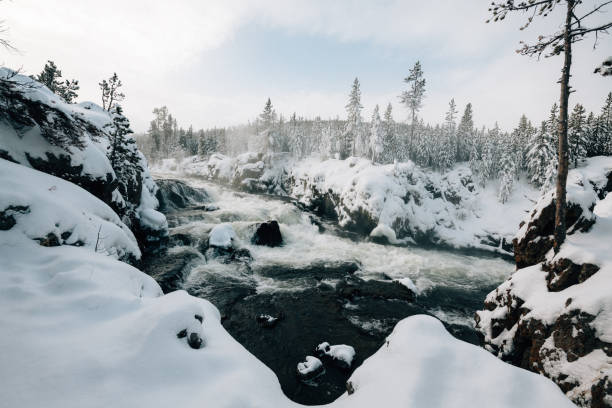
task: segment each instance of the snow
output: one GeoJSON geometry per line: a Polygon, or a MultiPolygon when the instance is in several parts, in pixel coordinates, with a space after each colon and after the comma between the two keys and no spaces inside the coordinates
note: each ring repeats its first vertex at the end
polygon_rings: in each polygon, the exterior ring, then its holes
{"type": "Polygon", "coordinates": [[[158,230],[167,228],[167,221],[165,215],[157,211],[150,208],[146,208],[139,212],[140,218],[141,223],[145,226],[150,228],[154,230],[158,230]]]}
{"type": "Polygon", "coordinates": [[[317,346],[316,350],[321,353],[344,363],[349,367],[351,366],[353,359],[355,355],[355,351],[353,347],[348,345],[331,345],[327,342],[323,342],[317,346]]]}
{"type": "Polygon", "coordinates": [[[490,359],[490,354],[484,350],[449,336],[441,323],[433,317],[420,315],[410,317],[399,322],[383,346],[360,367],[356,369],[349,380],[355,391],[352,395],[345,394],[334,403],[334,407],[370,407],[375,406],[398,407],[536,407],[542,406],[567,407],[574,406],[553,383],[544,377],[513,367],[497,359],[490,359]]]}
{"type": "Polygon", "coordinates": [[[232,247],[234,242],[236,238],[236,234],[231,224],[228,223],[216,224],[210,232],[209,241],[209,245],[215,247],[224,248],[228,248],[232,247]]]}
{"type": "Polygon", "coordinates": [[[85,190],[62,179],[13,163],[0,159],[0,211],[12,206],[27,206],[27,213],[14,215],[17,223],[15,228],[30,239],[40,239],[52,234],[69,245],[81,245],[118,258],[130,255],[140,259],[140,252],[135,238],[130,230],[108,206],[85,190]],[[63,239],[63,234],[68,236],[63,239]]]}
{"type": "MultiPolygon", "coordinates": [[[[285,397],[273,372],[250,354],[223,329],[217,309],[206,300],[192,297],[182,290],[163,295],[157,283],[150,277],[130,266],[86,247],[65,246],[49,248],[39,246],[16,228],[0,232],[0,342],[3,353],[0,375],[3,380],[3,404],[12,407],[38,407],[42,402],[48,408],[92,406],[200,407],[203,403],[211,407],[298,407],[285,397]],[[184,331],[201,335],[205,346],[195,351],[177,333],[184,331]],[[201,324],[196,318],[196,314],[204,318],[201,324]]],[[[503,363],[482,349],[455,339],[432,317],[414,316],[400,322],[385,345],[354,372],[350,380],[355,390],[352,395],[342,395],[331,407],[370,407],[375,403],[390,407],[463,406],[486,407],[571,406],[556,386],[547,379],[503,363]]],[[[330,346],[331,353],[347,360],[354,354],[348,346],[330,346]]],[[[314,369],[316,361],[306,359],[306,369],[314,369]]],[[[74,208],[64,207],[71,215],[74,208]]]]}
{"type": "Polygon", "coordinates": [[[311,374],[316,372],[322,368],[322,362],[318,358],[311,356],[306,356],[304,362],[297,363],[297,370],[301,376],[307,376],[311,374]]]}

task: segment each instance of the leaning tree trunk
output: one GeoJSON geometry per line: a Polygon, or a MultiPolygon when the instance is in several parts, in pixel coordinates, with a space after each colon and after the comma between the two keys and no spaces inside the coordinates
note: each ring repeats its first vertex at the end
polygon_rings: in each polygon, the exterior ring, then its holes
{"type": "Polygon", "coordinates": [[[558,131],[558,172],[556,188],[556,207],[554,237],[554,251],[558,252],[566,236],[566,188],[569,162],[568,157],[568,140],[567,136],[568,126],[568,103],[570,91],[569,81],[570,77],[571,57],[571,39],[570,35],[572,14],[575,0],[568,0],[564,37],[564,63],[560,82],[561,86],[560,103],[560,117],[558,131]]]}

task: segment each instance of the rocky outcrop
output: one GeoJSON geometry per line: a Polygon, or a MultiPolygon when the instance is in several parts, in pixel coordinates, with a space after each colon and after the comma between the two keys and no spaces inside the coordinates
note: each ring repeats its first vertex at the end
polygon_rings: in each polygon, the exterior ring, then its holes
{"type": "Polygon", "coordinates": [[[112,163],[109,157],[109,146],[111,142],[112,117],[107,111],[92,103],[69,104],[41,84],[30,78],[5,69],[0,69],[0,158],[14,162],[66,180],[84,189],[108,205],[133,231],[143,252],[150,251],[164,241],[163,237],[167,234],[167,225],[158,222],[158,229],[149,223],[143,222],[143,212],[155,211],[157,204],[155,197],[157,188],[148,171],[146,159],[138,150],[133,139],[129,136],[121,147],[120,160],[112,163]]]}
{"type": "Polygon", "coordinates": [[[608,317],[612,312],[612,301],[607,288],[612,282],[612,259],[608,244],[612,230],[612,200],[607,195],[612,189],[612,158],[593,158],[584,168],[571,170],[568,180],[568,209],[566,219],[569,235],[557,254],[552,251],[555,204],[552,191],[543,197],[521,226],[514,243],[517,271],[505,282],[487,296],[483,310],[476,312],[476,327],[483,337],[485,348],[504,360],[521,367],[544,375],[555,381],[573,402],[584,407],[612,407],[612,323],[608,317]]]}

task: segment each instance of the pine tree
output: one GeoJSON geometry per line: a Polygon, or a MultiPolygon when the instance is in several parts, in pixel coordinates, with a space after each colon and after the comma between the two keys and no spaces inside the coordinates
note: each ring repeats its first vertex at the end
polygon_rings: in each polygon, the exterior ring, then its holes
{"type": "Polygon", "coordinates": [[[527,166],[529,179],[531,183],[540,188],[546,184],[549,177],[550,170],[556,168],[556,153],[554,149],[554,143],[550,137],[546,122],[542,122],[539,131],[534,135],[530,141],[527,156],[527,166]],[[550,165],[551,161],[553,164],[552,168],[550,165]]]}
{"type": "Polygon", "coordinates": [[[588,144],[586,129],[586,112],[583,106],[577,103],[569,119],[568,126],[568,138],[570,159],[570,163],[573,163],[576,168],[579,161],[583,160],[587,154],[587,142],[588,144]]]}
{"type": "Polygon", "coordinates": [[[357,151],[364,148],[365,143],[362,143],[361,115],[361,111],[363,107],[361,104],[361,97],[360,84],[358,78],[355,77],[349,97],[349,101],[346,106],[347,114],[347,120],[343,136],[341,140],[341,145],[339,148],[340,158],[344,159],[351,155],[361,154],[363,151],[357,151]]]}
{"type": "Polygon", "coordinates": [[[106,79],[99,83],[99,86],[102,92],[102,98],[103,109],[104,109],[110,112],[116,103],[123,101],[125,99],[125,95],[118,89],[122,87],[122,83],[115,72],[113,74],[107,81],[106,79]]]}
{"type": "Polygon", "coordinates": [[[77,92],[80,88],[78,84],[78,80],[66,80],[62,82],[61,79],[62,75],[60,71],[53,61],[48,60],[43,69],[43,70],[35,79],[45,85],[50,90],[62,98],[66,103],[73,103],[78,96],[77,92]]]}
{"type": "Polygon", "coordinates": [[[276,115],[273,108],[270,98],[268,98],[263,111],[260,115],[259,118],[261,125],[261,131],[259,132],[260,142],[260,148],[263,153],[266,153],[279,150],[279,146],[276,146],[277,138],[275,134],[274,124],[276,115]]]}
{"type": "Polygon", "coordinates": [[[516,170],[515,155],[513,150],[512,141],[508,138],[504,138],[501,144],[501,150],[499,168],[500,187],[498,195],[498,200],[503,204],[507,202],[511,194],[515,177],[516,170]]]}
{"type": "Polygon", "coordinates": [[[376,105],[372,116],[370,132],[369,148],[371,156],[370,156],[373,163],[382,163],[384,159],[384,137],[385,137],[383,124],[382,124],[379,112],[379,107],[380,106],[376,105]]]}
{"type": "Polygon", "coordinates": [[[392,106],[390,102],[387,106],[384,116],[384,122],[383,126],[384,130],[383,143],[383,149],[382,162],[387,164],[388,163],[392,163],[396,157],[397,147],[396,129],[396,125],[392,115],[392,106]]]}
{"type": "Polygon", "coordinates": [[[408,153],[412,155],[413,142],[416,120],[416,116],[421,107],[425,92],[425,87],[426,81],[421,66],[420,61],[417,61],[413,67],[409,72],[409,75],[403,80],[408,86],[408,90],[403,91],[400,97],[401,102],[408,108],[411,116],[411,126],[408,143],[408,153]]]}
{"type": "Polygon", "coordinates": [[[598,119],[599,124],[598,127],[599,127],[598,131],[600,135],[601,153],[599,154],[606,155],[612,155],[612,92],[608,93],[608,94],[602,110],[601,114],[598,119]]]}
{"type": "Polygon", "coordinates": [[[465,108],[464,113],[457,129],[457,161],[465,161],[469,160],[471,153],[471,145],[473,144],[474,128],[472,107],[471,103],[468,103],[465,108]]]}
{"type": "Polygon", "coordinates": [[[457,153],[456,124],[457,111],[454,99],[449,102],[449,109],[446,113],[445,120],[442,145],[440,147],[444,153],[441,157],[440,167],[444,170],[450,169],[454,164],[456,159],[457,153]]]}

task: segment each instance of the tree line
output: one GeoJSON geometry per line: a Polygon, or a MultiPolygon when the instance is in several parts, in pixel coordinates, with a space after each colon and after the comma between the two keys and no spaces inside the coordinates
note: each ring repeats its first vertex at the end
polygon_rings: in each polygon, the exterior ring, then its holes
{"type": "MultiPolygon", "coordinates": [[[[276,112],[269,97],[260,115],[254,120],[241,126],[194,131],[192,126],[185,130],[169,112],[167,107],[156,108],[148,132],[137,137],[138,144],[147,157],[154,161],[164,158],[197,155],[204,157],[217,152],[234,155],[249,151],[268,153],[285,153],[297,159],[315,155],[323,159],[332,158],[344,159],[351,156],[368,158],[375,163],[384,164],[411,160],[421,166],[444,172],[460,162],[467,162],[478,182],[484,186],[488,180],[499,180],[499,201],[506,202],[512,192],[515,181],[522,175],[536,187],[546,190],[554,187],[558,162],[556,148],[558,142],[559,106],[554,103],[547,119],[534,125],[524,114],[513,131],[503,131],[496,125],[490,129],[475,126],[473,107],[469,102],[460,117],[455,101],[451,99],[443,122],[434,125],[425,123],[417,117],[425,92],[425,82],[421,65],[417,62],[406,79],[409,88],[399,96],[414,123],[401,123],[394,120],[391,102],[381,112],[379,106],[375,106],[371,118],[363,120],[360,85],[357,77],[353,82],[347,101],[345,119],[304,118],[294,113],[288,119],[276,112]]],[[[599,113],[587,113],[582,104],[576,104],[568,120],[570,164],[577,167],[584,158],[599,155],[612,155],[612,93],[609,93],[599,113]]]]}

